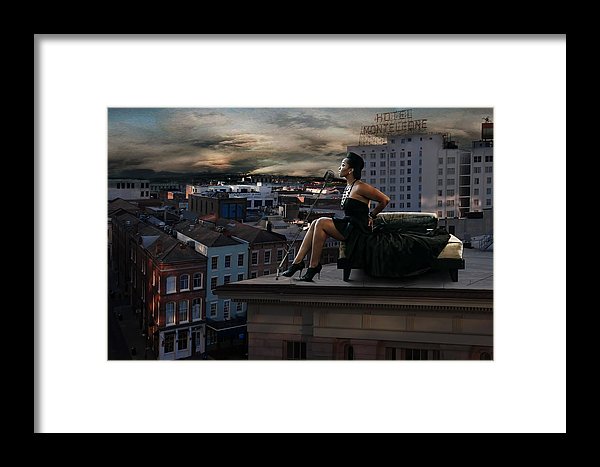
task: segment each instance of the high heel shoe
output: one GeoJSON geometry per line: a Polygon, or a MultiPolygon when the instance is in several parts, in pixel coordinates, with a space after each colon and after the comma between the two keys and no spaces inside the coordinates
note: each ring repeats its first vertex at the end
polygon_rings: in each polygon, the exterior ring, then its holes
{"type": "Polygon", "coordinates": [[[288,270],[284,271],[281,275],[286,277],[290,277],[294,275],[296,271],[300,271],[300,275],[305,266],[304,260],[299,263],[293,263],[288,270]]]}
{"type": "Polygon", "coordinates": [[[323,266],[319,263],[316,267],[312,268],[312,267],[307,268],[307,272],[298,280],[303,281],[312,282],[315,275],[316,274],[318,274],[320,280],[320,274],[322,267],[323,266]]]}

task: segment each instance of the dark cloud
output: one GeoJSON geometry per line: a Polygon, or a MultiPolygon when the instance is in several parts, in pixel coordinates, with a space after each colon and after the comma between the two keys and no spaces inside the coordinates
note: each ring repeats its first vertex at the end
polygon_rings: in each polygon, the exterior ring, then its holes
{"type": "Polygon", "coordinates": [[[333,127],[338,128],[347,128],[338,121],[326,115],[316,115],[302,111],[281,111],[276,111],[266,122],[281,127],[307,128],[316,129],[324,129],[333,127]]]}

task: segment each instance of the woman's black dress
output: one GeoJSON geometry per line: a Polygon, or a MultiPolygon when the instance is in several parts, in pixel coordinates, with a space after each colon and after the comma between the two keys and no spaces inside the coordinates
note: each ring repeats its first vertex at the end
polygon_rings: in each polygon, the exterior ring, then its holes
{"type": "Polygon", "coordinates": [[[371,231],[368,225],[368,205],[354,198],[346,198],[343,208],[346,216],[342,219],[333,219],[334,225],[345,239],[346,251],[346,257],[352,268],[363,269],[368,275],[376,277],[400,277],[430,267],[433,259],[437,258],[446,245],[450,237],[445,229],[440,228],[424,233],[403,230],[393,223],[380,223],[371,231]]]}

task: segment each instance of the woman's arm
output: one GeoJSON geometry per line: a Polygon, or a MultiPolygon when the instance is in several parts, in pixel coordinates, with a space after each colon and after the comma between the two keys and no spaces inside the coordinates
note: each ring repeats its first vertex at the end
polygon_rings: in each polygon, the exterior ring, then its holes
{"type": "Polygon", "coordinates": [[[370,185],[364,182],[363,181],[356,189],[357,194],[367,199],[377,201],[378,205],[371,212],[372,217],[374,217],[386,207],[390,200],[388,196],[383,193],[370,185]]]}

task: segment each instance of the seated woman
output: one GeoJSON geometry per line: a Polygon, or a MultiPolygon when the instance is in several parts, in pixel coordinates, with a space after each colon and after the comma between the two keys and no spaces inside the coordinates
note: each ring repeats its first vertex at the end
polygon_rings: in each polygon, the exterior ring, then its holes
{"type": "Polygon", "coordinates": [[[444,248],[451,236],[441,228],[426,234],[401,232],[390,227],[372,230],[373,221],[389,202],[390,198],[380,191],[361,180],[361,173],[365,163],[361,156],[349,151],[342,161],[339,170],[339,176],[346,179],[347,184],[341,199],[341,206],[346,216],[342,219],[334,219],[323,217],[313,221],[290,268],[281,274],[289,278],[296,272],[305,269],[304,256],[311,250],[310,264],[306,272],[299,280],[304,281],[312,281],[315,275],[320,273],[322,266],[319,261],[325,241],[329,236],[346,243],[346,256],[351,261],[352,267],[364,269],[367,274],[378,277],[398,277],[425,268],[444,248]],[[377,206],[369,213],[369,201],[377,201],[377,206]]]}

